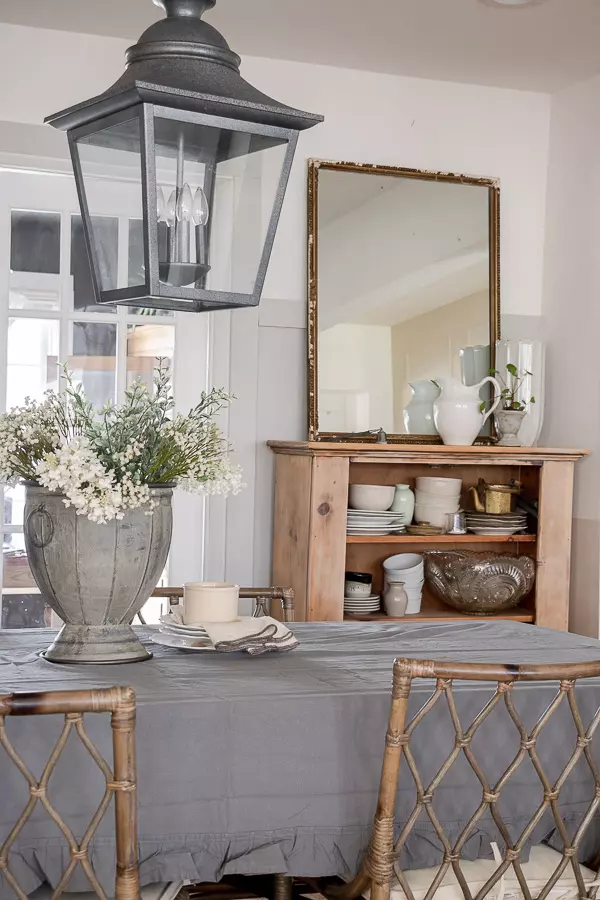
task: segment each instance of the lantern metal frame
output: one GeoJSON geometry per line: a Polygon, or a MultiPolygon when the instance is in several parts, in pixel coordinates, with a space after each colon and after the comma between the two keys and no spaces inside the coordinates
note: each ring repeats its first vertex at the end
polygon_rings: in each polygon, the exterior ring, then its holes
{"type": "Polygon", "coordinates": [[[93,245],[94,237],[77,143],[78,139],[138,118],[140,127],[141,167],[144,244],[145,285],[103,291],[95,253],[90,254],[90,269],[98,302],[104,305],[125,305],[135,307],[155,306],[157,299],[161,304],[160,308],[176,311],[200,312],[221,309],[257,306],[260,300],[298,139],[298,131],[280,127],[150,104],[143,102],[103,116],[69,131],[68,138],[81,212],[85,238],[88,248],[93,245]],[[148,217],[148,211],[157,209],[156,157],[154,135],[154,125],[157,118],[212,127],[227,131],[255,134],[287,142],[286,150],[252,294],[187,287],[175,287],[159,280],[158,220],[156,216],[148,217]]]}
{"type": "MultiPolygon", "coordinates": [[[[264,283],[300,131],[310,128],[323,121],[323,117],[288,106],[270,98],[244,80],[239,73],[240,57],[231,50],[222,35],[202,18],[203,13],[215,5],[216,0],[153,0],[166,11],[167,17],[148,28],[126,55],[127,68],[119,80],[103,94],[48,117],[45,122],[67,132],[80,205],[94,288],[100,305],[123,305],[198,312],[258,305],[264,283]],[[157,118],[268,138],[286,145],[269,219],[264,235],[251,293],[208,289],[204,286],[177,286],[160,279],[159,236],[157,209],[157,187],[155,125],[157,118]],[[139,123],[145,284],[107,290],[103,288],[87,195],[87,190],[77,140],[137,118],[139,123]]],[[[210,251],[210,222],[204,246],[210,251]]],[[[196,279],[195,285],[203,281],[203,276],[196,279]]]]}

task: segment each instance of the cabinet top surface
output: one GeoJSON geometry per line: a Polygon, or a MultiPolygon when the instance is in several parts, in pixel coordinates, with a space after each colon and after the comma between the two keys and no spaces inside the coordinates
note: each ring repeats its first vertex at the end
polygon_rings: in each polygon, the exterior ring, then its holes
{"type": "Polygon", "coordinates": [[[556,460],[577,460],[589,454],[589,450],[539,447],[510,447],[494,445],[460,446],[449,446],[441,444],[429,444],[423,445],[392,443],[387,444],[338,442],[299,442],[270,440],[267,445],[276,453],[295,455],[365,457],[372,459],[383,460],[395,457],[400,460],[419,458],[423,460],[438,458],[473,460],[483,460],[537,462],[556,460]]]}

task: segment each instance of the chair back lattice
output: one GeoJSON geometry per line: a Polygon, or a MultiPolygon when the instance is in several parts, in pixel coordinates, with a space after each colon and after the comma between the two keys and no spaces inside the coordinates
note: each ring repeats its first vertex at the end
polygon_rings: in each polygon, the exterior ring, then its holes
{"type": "Polygon", "coordinates": [[[134,737],[135,721],[135,694],[131,688],[116,687],[108,689],[39,693],[0,694],[0,745],[29,785],[29,798],[23,811],[0,847],[0,875],[11,888],[20,900],[27,900],[27,896],[10,867],[10,851],[39,802],[62,833],[68,844],[70,859],[52,895],[53,900],[64,892],[79,863],[93,889],[102,900],[108,900],[89,859],[90,843],[114,796],[116,852],[115,900],[140,900],[137,836],[136,778],[134,737]],[[73,730],[104,776],[106,785],[102,799],[80,841],[76,838],[51,801],[48,791],[48,782],[73,730]],[[35,778],[6,733],[6,717],[44,715],[64,715],[64,723],[60,735],[49,756],[39,780],[35,778]],[[84,729],[84,713],[110,713],[113,738],[113,772],[84,729]]]}
{"type": "MultiPolygon", "coordinates": [[[[585,725],[574,691],[579,680],[600,677],[600,662],[551,666],[503,666],[399,659],[395,660],[392,699],[376,814],[370,844],[361,872],[351,883],[335,893],[339,896],[355,898],[371,887],[371,900],[388,900],[394,874],[408,900],[416,900],[399,858],[418,819],[425,814],[443,849],[443,858],[423,899],[431,900],[451,870],[466,900],[481,900],[499,893],[501,878],[514,872],[524,899],[534,900],[522,870],[522,855],[537,825],[550,812],[562,849],[557,867],[547,874],[546,886],[535,892],[537,900],[546,898],[566,870],[575,876],[578,898],[595,898],[598,887],[585,884],[579,854],[581,843],[600,806],[600,776],[590,745],[600,722],[600,708],[585,725]],[[435,805],[436,793],[460,756],[464,758],[481,787],[481,800],[456,839],[451,841],[437,815],[435,805]],[[504,708],[518,732],[519,749],[498,778],[491,780],[473,748],[473,739],[497,708],[504,708]],[[474,897],[461,866],[461,853],[484,817],[491,817],[504,845],[501,862],[474,897]],[[540,801],[517,836],[512,834],[498,807],[504,788],[526,760],[530,761],[541,786],[540,801]],[[430,713],[449,715],[455,743],[432,778],[424,779],[419,767],[419,754],[414,736],[430,713]],[[561,707],[574,724],[576,737],[566,763],[557,777],[550,777],[540,759],[540,743],[547,725],[561,707]],[[571,835],[559,807],[561,792],[572,770],[579,764],[587,764],[593,783],[589,804],[571,835]],[[516,682],[558,682],[557,690],[531,730],[527,729],[515,704],[516,682]],[[459,716],[454,687],[454,681],[495,682],[478,712],[465,727],[459,716]],[[408,818],[403,815],[398,837],[395,810],[402,758],[415,789],[416,799],[408,818]],[[414,679],[435,679],[435,688],[415,716],[407,722],[408,703],[414,679]]],[[[600,856],[593,863],[596,873],[600,864],[600,856]]],[[[502,742],[502,733],[494,738],[502,742]]]]}

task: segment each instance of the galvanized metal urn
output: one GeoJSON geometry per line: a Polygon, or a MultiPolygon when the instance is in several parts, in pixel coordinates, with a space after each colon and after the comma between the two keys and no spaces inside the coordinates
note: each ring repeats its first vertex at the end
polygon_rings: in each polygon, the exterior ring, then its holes
{"type": "Polygon", "coordinates": [[[65,624],[43,657],[53,662],[88,664],[137,662],[151,657],[129,625],[143,606],[156,586],[165,566],[172,536],[172,485],[151,487],[151,497],[158,503],[150,515],[144,508],[127,511],[123,519],[98,525],[64,504],[64,496],[32,483],[26,485],[25,542],[30,568],[43,597],[65,624]]]}

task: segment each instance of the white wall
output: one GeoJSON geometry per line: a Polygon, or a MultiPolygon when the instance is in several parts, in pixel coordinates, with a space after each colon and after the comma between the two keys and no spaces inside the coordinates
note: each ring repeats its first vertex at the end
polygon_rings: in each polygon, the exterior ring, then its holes
{"type": "Polygon", "coordinates": [[[571,629],[595,637],[600,636],[600,373],[598,344],[600,333],[600,219],[598,205],[600,194],[600,78],[594,78],[555,95],[552,101],[551,146],[549,167],[544,298],[544,333],[547,343],[545,423],[541,443],[551,446],[570,446],[590,449],[592,456],[578,465],[575,496],[571,609],[571,629]]]}
{"type": "MultiPolygon", "coordinates": [[[[306,160],[309,156],[377,163],[500,177],[502,192],[502,268],[504,313],[537,318],[542,310],[543,251],[550,100],[544,95],[397,77],[249,57],[242,66],[245,78],[286,102],[325,115],[327,121],[301,137],[260,309],[221,313],[215,321],[214,383],[227,382],[239,398],[229,417],[230,432],[246,470],[247,490],[224,509],[214,503],[211,515],[210,574],[216,577],[224,573],[246,584],[270,581],[272,462],[264,443],[268,438],[297,439],[306,437],[305,387],[306,207],[306,160]]],[[[0,38],[0,120],[37,124],[47,115],[104,89],[122,70],[125,41],[8,26],[0,26],[0,38]]]]}

